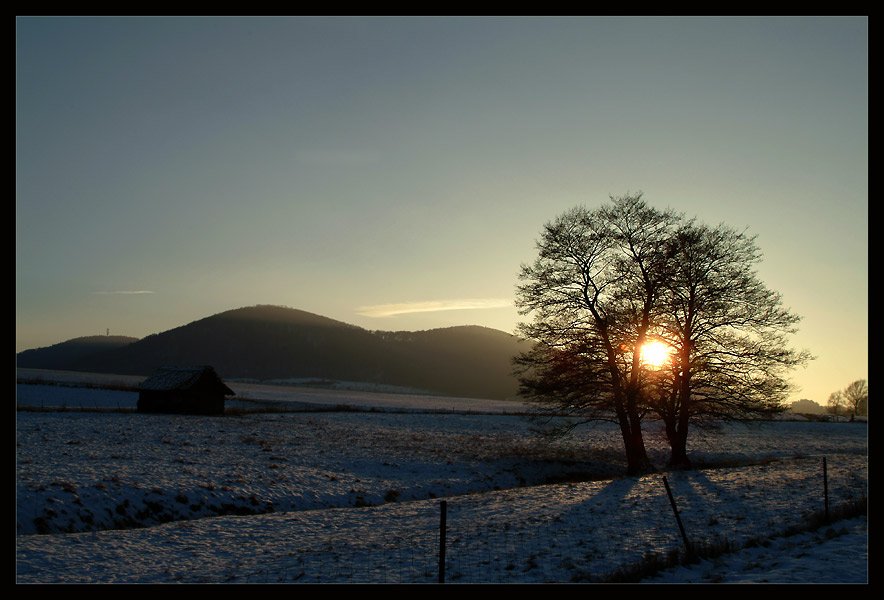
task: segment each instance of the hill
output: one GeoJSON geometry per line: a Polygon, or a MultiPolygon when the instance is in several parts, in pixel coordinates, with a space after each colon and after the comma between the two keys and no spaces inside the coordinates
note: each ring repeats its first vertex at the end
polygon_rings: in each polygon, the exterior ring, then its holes
{"type": "MultiPolygon", "coordinates": [[[[223,312],[168,331],[99,352],[68,353],[63,360],[44,360],[48,353],[26,355],[33,350],[18,354],[19,367],[55,369],[147,376],[160,366],[210,364],[226,379],[251,379],[260,381],[286,379],[317,379],[359,382],[415,388],[436,394],[485,398],[507,398],[515,395],[518,386],[512,374],[511,358],[522,349],[517,338],[504,332],[476,326],[453,327],[419,332],[392,332],[372,331],[300,310],[276,306],[254,306],[223,312]]],[[[73,340],[44,350],[57,349],[73,340]]]]}
{"type": "Polygon", "coordinates": [[[57,370],[69,370],[70,366],[78,361],[87,359],[103,353],[121,348],[138,341],[138,338],[123,336],[88,336],[73,339],[48,347],[26,350],[17,354],[17,367],[26,368],[37,368],[57,370]]]}

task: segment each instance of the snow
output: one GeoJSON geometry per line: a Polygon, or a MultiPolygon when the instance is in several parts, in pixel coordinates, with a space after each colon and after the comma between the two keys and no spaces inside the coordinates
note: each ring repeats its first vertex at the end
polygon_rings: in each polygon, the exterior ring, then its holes
{"type": "Polygon", "coordinates": [[[684,583],[868,583],[868,545],[867,518],[861,517],[841,521],[817,531],[807,532],[786,537],[778,536],[766,541],[761,545],[735,552],[718,559],[701,560],[695,565],[666,570],[658,576],[647,578],[645,582],[684,583]]]}
{"type": "MultiPolygon", "coordinates": [[[[216,417],[149,415],[115,411],[17,411],[16,416],[17,499],[16,578],[18,582],[118,583],[213,582],[260,583],[432,583],[438,580],[440,521],[445,501],[445,581],[455,583],[526,583],[598,581],[651,555],[668,556],[685,548],[662,479],[670,484],[686,535],[694,545],[727,541],[743,550],[649,575],[644,582],[868,582],[867,517],[850,518],[788,536],[781,535],[823,509],[822,463],[825,456],[830,507],[868,494],[867,423],[770,422],[696,433],[689,450],[699,469],[626,478],[617,432],[610,427],[580,428],[568,439],[549,442],[536,436],[519,403],[228,382],[242,406],[285,405],[300,412],[247,412],[216,417]]],[[[17,385],[17,405],[78,409],[134,407],[135,392],[41,385],[17,385]]],[[[668,455],[657,426],[649,421],[648,448],[653,462],[662,468],[668,455]]]]}

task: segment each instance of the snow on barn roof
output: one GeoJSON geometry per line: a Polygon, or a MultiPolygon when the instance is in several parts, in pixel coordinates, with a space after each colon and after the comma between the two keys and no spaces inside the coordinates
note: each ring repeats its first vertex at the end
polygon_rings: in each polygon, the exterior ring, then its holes
{"type": "Polygon", "coordinates": [[[220,386],[225,395],[235,395],[235,393],[226,386],[211,366],[173,367],[161,367],[149,377],[138,385],[139,390],[165,391],[174,390],[185,390],[192,389],[206,377],[211,378],[212,383],[220,386]]]}

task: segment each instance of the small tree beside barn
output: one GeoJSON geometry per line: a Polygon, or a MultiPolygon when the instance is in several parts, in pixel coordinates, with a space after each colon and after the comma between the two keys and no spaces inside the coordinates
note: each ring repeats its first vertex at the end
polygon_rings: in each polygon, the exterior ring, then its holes
{"type": "Polygon", "coordinates": [[[211,415],[224,414],[225,398],[236,394],[225,385],[212,366],[195,366],[191,367],[161,367],[138,386],[139,396],[137,404],[137,412],[211,415]]]}

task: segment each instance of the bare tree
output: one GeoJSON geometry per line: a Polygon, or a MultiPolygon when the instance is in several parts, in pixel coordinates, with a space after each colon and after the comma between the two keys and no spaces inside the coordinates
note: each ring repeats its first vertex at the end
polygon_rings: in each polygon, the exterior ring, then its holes
{"type": "Polygon", "coordinates": [[[533,314],[533,322],[520,324],[521,334],[536,343],[531,350],[516,358],[522,394],[537,403],[540,414],[563,413],[577,419],[570,424],[603,420],[617,423],[623,439],[629,474],[650,471],[641,424],[646,411],[638,349],[644,343],[652,326],[665,271],[664,241],[677,216],[656,210],[646,204],[639,195],[611,199],[613,204],[594,210],[578,206],[546,225],[538,244],[538,258],[530,265],[522,265],[516,303],[523,315],[533,314]]]}
{"type": "Polygon", "coordinates": [[[673,349],[671,362],[657,375],[656,392],[651,403],[663,421],[672,452],[669,464],[679,466],[688,465],[687,442],[690,424],[707,421],[744,420],[785,411],[784,402],[791,388],[786,376],[791,369],[810,360],[808,353],[791,350],[786,343],[800,318],[783,306],[780,295],[768,289],[757,277],[755,267],[762,257],[753,237],[723,225],[710,227],[691,221],[682,224],[669,241],[670,273],[663,294],[662,310],[657,321],[661,335],[673,349]]]}
{"type": "Polygon", "coordinates": [[[846,409],[846,404],[843,393],[841,390],[831,393],[827,402],[827,409],[832,415],[838,416],[841,411],[846,409]]]}
{"type": "Polygon", "coordinates": [[[589,421],[610,420],[620,426],[630,474],[650,470],[641,424],[649,410],[661,416],[672,451],[671,465],[688,465],[687,448],[689,424],[705,420],[746,419],[786,410],[782,403],[790,387],[785,375],[792,368],[809,360],[809,355],[789,349],[786,342],[799,318],[783,307],[780,296],[763,285],[753,270],[761,255],[753,238],[724,226],[711,228],[649,206],[639,195],[612,199],[612,204],[598,209],[574,208],[546,225],[538,242],[538,259],[521,269],[516,301],[521,313],[534,319],[520,325],[520,333],[536,343],[516,360],[522,395],[537,403],[539,415],[566,415],[571,425],[589,421]],[[656,340],[670,348],[669,360],[644,360],[644,349],[656,340]]]}
{"type": "Polygon", "coordinates": [[[860,379],[849,384],[842,394],[843,400],[847,407],[851,410],[853,415],[868,415],[868,387],[866,379],[860,379]]]}

